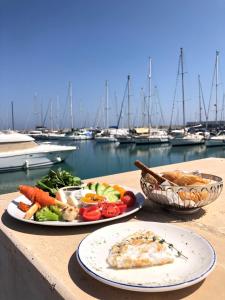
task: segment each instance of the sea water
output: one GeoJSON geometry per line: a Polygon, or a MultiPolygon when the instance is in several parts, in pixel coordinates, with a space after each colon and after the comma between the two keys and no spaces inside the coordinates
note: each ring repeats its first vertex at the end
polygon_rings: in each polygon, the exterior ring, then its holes
{"type": "Polygon", "coordinates": [[[104,144],[97,143],[93,140],[88,141],[74,142],[72,144],[77,146],[77,150],[70,155],[65,162],[48,167],[40,168],[31,170],[0,173],[0,194],[16,191],[19,184],[27,184],[34,185],[42,176],[46,176],[51,167],[53,169],[61,168],[70,171],[71,173],[84,179],[107,175],[129,171],[136,170],[134,163],[135,160],[140,160],[147,165],[152,167],[198,159],[210,157],[225,157],[225,147],[214,147],[206,148],[205,145],[192,146],[172,147],[168,144],[144,145],[128,144],[108,143],[104,144]]]}

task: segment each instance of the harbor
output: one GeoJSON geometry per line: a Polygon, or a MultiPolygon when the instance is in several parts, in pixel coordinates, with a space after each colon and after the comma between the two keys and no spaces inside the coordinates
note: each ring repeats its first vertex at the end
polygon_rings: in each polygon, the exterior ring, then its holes
{"type": "Polygon", "coordinates": [[[179,300],[225,299],[225,211],[224,207],[225,189],[225,79],[224,1],[177,1],[126,0],[122,1],[85,1],[24,0],[20,1],[1,1],[0,8],[0,193],[0,300],[179,300]]]}

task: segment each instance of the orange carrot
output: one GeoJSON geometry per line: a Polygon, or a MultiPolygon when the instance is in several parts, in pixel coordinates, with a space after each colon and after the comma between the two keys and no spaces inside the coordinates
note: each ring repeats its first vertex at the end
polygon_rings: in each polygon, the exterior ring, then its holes
{"type": "Polygon", "coordinates": [[[18,208],[24,212],[27,212],[29,210],[30,206],[30,205],[27,204],[21,201],[20,201],[18,205],[18,208]]]}
{"type": "Polygon", "coordinates": [[[52,197],[50,197],[48,192],[44,192],[44,191],[36,187],[26,186],[27,185],[22,185],[20,186],[19,187],[19,191],[26,197],[31,201],[34,203],[36,202],[40,204],[41,206],[45,206],[56,205],[65,206],[65,204],[60,201],[57,200],[52,197]]]}

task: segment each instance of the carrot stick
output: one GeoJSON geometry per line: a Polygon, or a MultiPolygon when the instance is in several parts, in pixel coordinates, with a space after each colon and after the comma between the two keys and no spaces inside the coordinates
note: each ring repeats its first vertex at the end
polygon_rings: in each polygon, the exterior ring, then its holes
{"type": "Polygon", "coordinates": [[[63,207],[67,206],[66,204],[54,198],[49,196],[49,193],[42,190],[36,187],[33,187],[24,185],[20,185],[19,187],[19,191],[26,197],[31,201],[34,203],[37,202],[42,206],[59,205],[57,206],[63,207]]]}

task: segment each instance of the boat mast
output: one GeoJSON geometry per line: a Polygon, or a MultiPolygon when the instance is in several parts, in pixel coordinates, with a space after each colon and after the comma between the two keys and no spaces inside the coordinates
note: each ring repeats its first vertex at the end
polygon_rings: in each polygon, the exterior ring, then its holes
{"type": "Polygon", "coordinates": [[[150,114],[151,98],[151,91],[152,85],[151,87],[152,83],[152,60],[150,56],[149,59],[149,66],[148,81],[148,123],[149,133],[150,131],[150,125],[151,121],[150,118],[150,114]]]}
{"type": "Polygon", "coordinates": [[[222,103],[221,116],[221,121],[224,121],[224,116],[225,102],[225,93],[223,93],[223,99],[222,103]]]}
{"type": "Polygon", "coordinates": [[[219,55],[219,51],[216,51],[216,84],[215,88],[216,86],[215,97],[215,120],[217,124],[218,118],[218,71],[219,55]]]}
{"type": "Polygon", "coordinates": [[[105,128],[108,128],[108,80],[106,80],[105,83],[105,128]]]}
{"type": "Polygon", "coordinates": [[[14,130],[15,129],[14,124],[14,104],[12,100],[11,103],[11,109],[12,123],[12,130],[14,130]]]}
{"type": "Polygon", "coordinates": [[[199,121],[201,125],[202,119],[202,112],[201,97],[201,88],[200,75],[198,75],[198,79],[199,93],[199,121]]]}
{"type": "Polygon", "coordinates": [[[71,127],[72,132],[74,128],[73,110],[73,106],[72,91],[72,84],[70,80],[69,83],[68,92],[70,107],[70,111],[71,127]]]}
{"type": "Polygon", "coordinates": [[[183,116],[183,128],[185,129],[186,122],[185,117],[185,105],[184,90],[184,73],[183,58],[183,48],[180,48],[180,54],[181,68],[182,84],[182,100],[183,116]]]}
{"type": "Polygon", "coordinates": [[[130,75],[128,75],[127,78],[128,93],[128,129],[130,129],[130,75]]]}

